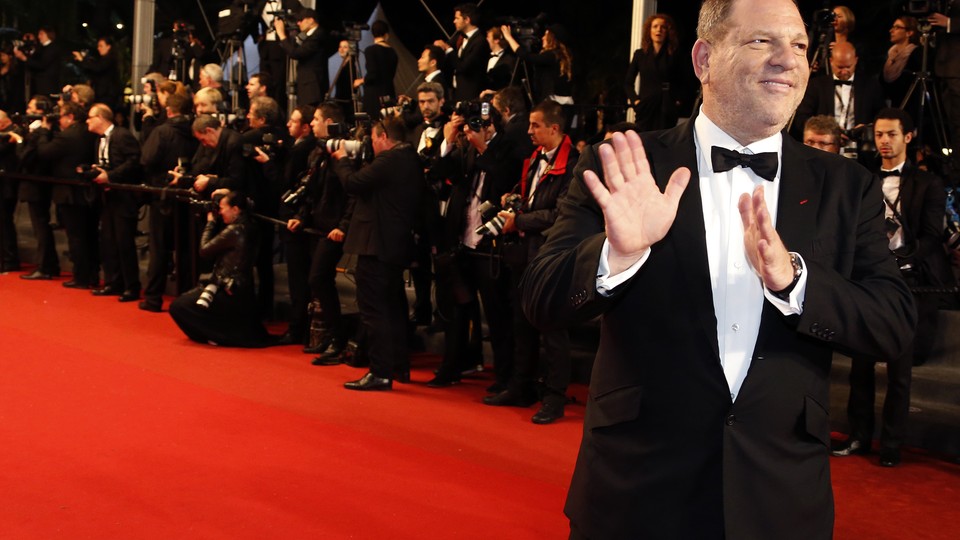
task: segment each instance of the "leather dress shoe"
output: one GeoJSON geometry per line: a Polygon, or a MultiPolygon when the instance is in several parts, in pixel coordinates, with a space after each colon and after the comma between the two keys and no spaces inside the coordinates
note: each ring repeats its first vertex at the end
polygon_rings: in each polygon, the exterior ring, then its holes
{"type": "Polygon", "coordinates": [[[99,289],[95,289],[91,291],[91,294],[95,296],[120,296],[123,292],[119,288],[111,286],[106,286],[99,289]]]}
{"type": "Polygon", "coordinates": [[[897,448],[881,448],[879,464],[884,467],[895,467],[901,463],[901,457],[900,450],[897,448]]]}
{"type": "Polygon", "coordinates": [[[330,366],[339,365],[345,362],[344,361],[342,355],[330,355],[324,354],[314,358],[310,363],[315,366],[330,366]]]}
{"type": "Polygon", "coordinates": [[[88,289],[93,288],[91,284],[74,280],[70,280],[62,283],[62,286],[66,288],[79,289],[88,289]]]}
{"type": "Polygon", "coordinates": [[[162,312],[162,303],[158,305],[157,303],[151,302],[147,300],[143,300],[138,303],[138,308],[142,310],[151,312],[158,313],[162,312]]]}
{"type": "Polygon", "coordinates": [[[28,280],[48,280],[52,279],[53,275],[39,270],[36,270],[28,274],[24,274],[20,276],[21,279],[28,280]]]}
{"type": "Polygon", "coordinates": [[[452,386],[461,383],[460,379],[456,377],[452,377],[442,374],[437,374],[435,377],[426,383],[426,386],[432,388],[444,388],[452,386]]]}
{"type": "Polygon", "coordinates": [[[119,302],[131,302],[136,301],[140,299],[140,295],[139,291],[128,290],[130,291],[123,291],[123,292],[118,299],[119,302]]]}
{"type": "Polygon", "coordinates": [[[343,384],[346,389],[365,391],[386,390],[392,390],[392,383],[391,379],[377,377],[372,374],[372,372],[368,372],[361,378],[355,381],[350,381],[343,384]]]}
{"type": "Polygon", "coordinates": [[[870,449],[870,443],[856,439],[851,437],[846,440],[834,445],[831,451],[832,456],[843,457],[852,455],[865,454],[869,453],[870,449]]]}
{"type": "Polygon", "coordinates": [[[565,398],[561,397],[554,398],[550,397],[545,399],[539,410],[532,416],[531,421],[536,424],[542,425],[552,423],[564,416],[565,398]]]}
{"type": "Polygon", "coordinates": [[[334,340],[333,335],[322,335],[315,346],[305,346],[303,350],[304,354],[323,354],[330,347],[334,340]]]}
{"type": "Polygon", "coordinates": [[[289,332],[286,332],[278,338],[276,344],[279,345],[293,345],[302,343],[302,338],[299,337],[289,332]]]}
{"type": "Polygon", "coordinates": [[[483,398],[483,403],[487,405],[496,406],[505,406],[528,407],[538,401],[534,396],[526,396],[508,389],[494,395],[487,396],[483,398]]]}

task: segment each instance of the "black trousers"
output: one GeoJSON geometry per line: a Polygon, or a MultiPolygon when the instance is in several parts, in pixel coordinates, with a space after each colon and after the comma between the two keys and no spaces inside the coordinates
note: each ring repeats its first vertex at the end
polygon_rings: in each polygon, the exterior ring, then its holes
{"type": "Polygon", "coordinates": [[[258,348],[272,345],[272,339],[256,315],[253,288],[248,285],[236,288],[229,294],[219,287],[206,308],[196,303],[205,289],[202,284],[180,296],[171,303],[169,312],[174,321],[189,338],[194,341],[225,346],[258,348]]]}
{"type": "Polygon", "coordinates": [[[17,202],[16,197],[5,197],[0,202],[0,239],[2,239],[2,243],[0,243],[0,265],[5,266],[16,266],[20,264],[17,235],[14,219],[14,214],[17,202]]]}
{"type": "Polygon", "coordinates": [[[308,305],[312,297],[309,285],[309,273],[316,242],[316,236],[303,233],[292,233],[283,227],[280,231],[280,238],[285,250],[285,255],[287,266],[288,289],[291,303],[291,311],[288,331],[299,343],[305,340],[309,325],[307,314],[308,305]]]}
{"type": "MultiPolygon", "coordinates": [[[[325,326],[336,335],[340,336],[344,330],[342,326],[342,313],[339,295],[336,285],[337,266],[343,255],[343,243],[321,238],[316,243],[310,265],[308,281],[311,296],[319,301],[322,311],[321,319],[325,326]]],[[[406,305],[406,297],[401,288],[403,304],[406,305]]],[[[407,317],[404,313],[404,322],[407,317]]]]}
{"type": "Polygon", "coordinates": [[[535,383],[541,374],[543,381],[544,398],[551,396],[565,396],[571,377],[570,341],[568,329],[539,330],[531,324],[522,310],[520,299],[520,279],[525,268],[512,268],[513,284],[512,290],[515,296],[513,304],[513,320],[516,344],[515,373],[509,385],[512,390],[522,393],[528,393],[535,389],[535,383]],[[541,360],[541,341],[545,355],[541,360]]]}
{"type": "MultiPolygon", "coordinates": [[[[882,411],[880,439],[881,446],[885,448],[899,448],[905,439],[907,432],[913,360],[912,352],[908,352],[901,357],[887,361],[887,388],[882,411]]],[[[848,418],[850,426],[850,436],[858,440],[865,441],[872,441],[875,425],[874,405],[875,401],[875,359],[855,356],[852,361],[849,379],[850,391],[848,402],[848,418]]]]}
{"type": "Polygon", "coordinates": [[[375,256],[369,255],[359,255],[356,270],[356,291],[362,329],[366,336],[368,345],[367,350],[370,363],[370,372],[377,377],[393,379],[395,373],[409,371],[409,360],[406,341],[407,303],[404,287],[402,266],[381,261],[375,256]]]}
{"type": "Polygon", "coordinates": [[[101,216],[101,229],[100,233],[101,253],[104,276],[104,285],[118,288],[124,291],[140,292],[141,286],[135,240],[137,225],[136,209],[130,207],[130,202],[113,194],[107,194],[101,216]]]}
{"type": "Polygon", "coordinates": [[[96,210],[93,206],[84,204],[63,204],[59,206],[60,214],[67,235],[70,257],[73,263],[73,280],[84,285],[97,285],[99,281],[99,259],[98,255],[99,241],[95,227],[91,227],[91,222],[96,220],[96,210]]]}
{"type": "Polygon", "coordinates": [[[177,293],[182,294],[191,288],[195,282],[192,270],[192,259],[191,226],[192,214],[184,205],[152,200],[150,204],[148,237],[149,245],[149,259],[144,297],[147,302],[159,307],[162,303],[162,296],[166,289],[167,280],[172,260],[176,266],[177,279],[177,293]]]}
{"type": "Polygon", "coordinates": [[[257,281],[257,309],[262,319],[272,317],[275,285],[273,264],[275,228],[273,224],[262,222],[259,223],[257,240],[259,244],[256,263],[257,281]]]}
{"type": "Polygon", "coordinates": [[[60,266],[56,251],[55,241],[51,224],[51,201],[49,196],[44,196],[40,201],[28,202],[28,209],[32,227],[37,244],[37,255],[36,262],[39,271],[53,275],[60,275],[60,266]]]}
{"type": "Polygon", "coordinates": [[[477,320],[473,316],[476,310],[475,298],[479,294],[490,335],[496,381],[505,385],[511,377],[514,367],[514,333],[512,321],[511,292],[511,271],[499,258],[463,250],[457,254],[452,263],[438,268],[438,288],[445,288],[445,311],[449,312],[445,325],[445,348],[444,355],[438,374],[452,378],[458,378],[462,370],[471,363],[470,345],[471,341],[471,320],[477,320]]]}

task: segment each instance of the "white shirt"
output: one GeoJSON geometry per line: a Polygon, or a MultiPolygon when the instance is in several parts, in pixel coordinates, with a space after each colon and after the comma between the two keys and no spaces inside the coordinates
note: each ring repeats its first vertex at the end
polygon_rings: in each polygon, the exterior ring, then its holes
{"type": "Polygon", "coordinates": [[[549,169],[547,168],[552,168],[552,163],[559,149],[559,144],[557,147],[550,151],[539,150],[546,157],[538,161],[538,167],[537,172],[533,175],[527,198],[527,206],[532,208],[535,192],[538,186],[539,182],[549,169]]]}
{"type": "Polygon", "coordinates": [[[505,51],[501,50],[495,53],[491,53],[487,66],[486,71],[488,72],[493,69],[496,64],[505,51]]]}
{"type": "MultiPolygon", "coordinates": [[[[786,315],[801,313],[807,276],[806,268],[787,302],[776,298],[765,288],[746,257],[738,201],[741,194],[752,193],[757,185],[763,184],[766,205],[775,224],[776,219],[781,170],[772,182],[762,179],[750,169],[736,167],[727,172],[717,173],[713,171],[710,155],[711,147],[718,146],[746,153],[776,152],[781,157],[782,133],[743,147],[718,127],[702,111],[695,119],[694,130],[705,231],[705,236],[712,289],[712,298],[717,324],[717,337],[721,362],[731,395],[731,400],[735,400],[747,375],[758,335],[764,299],[768,300],[786,315]]],[[[607,262],[609,247],[606,241],[602,250],[597,282],[598,292],[605,294],[634,275],[650,256],[650,249],[635,265],[615,276],[610,276],[607,262]]]]}
{"type": "Polygon", "coordinates": [[[431,73],[425,75],[424,80],[426,82],[431,82],[437,77],[441,74],[441,70],[436,70],[432,72],[429,72],[431,73]]]}
{"type": "MultiPolygon", "coordinates": [[[[891,169],[880,169],[886,171],[897,171],[898,174],[894,176],[888,176],[882,179],[882,190],[885,201],[885,218],[890,219],[894,219],[900,224],[900,219],[895,217],[894,210],[898,213],[902,213],[899,198],[902,171],[905,163],[905,161],[891,169]]],[[[889,235],[889,242],[888,246],[890,250],[896,250],[904,246],[903,231],[902,223],[895,233],[889,235]]]]}
{"type": "Polygon", "coordinates": [[[101,166],[109,165],[109,138],[116,125],[111,124],[105,132],[100,141],[98,157],[101,166]]]}

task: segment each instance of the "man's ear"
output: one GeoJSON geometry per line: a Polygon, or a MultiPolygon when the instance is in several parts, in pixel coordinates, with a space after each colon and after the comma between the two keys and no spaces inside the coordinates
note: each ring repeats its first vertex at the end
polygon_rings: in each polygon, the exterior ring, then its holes
{"type": "Polygon", "coordinates": [[[695,43],[692,50],[692,61],[695,74],[702,84],[707,83],[709,71],[709,59],[712,52],[712,45],[702,39],[698,39],[695,43]]]}

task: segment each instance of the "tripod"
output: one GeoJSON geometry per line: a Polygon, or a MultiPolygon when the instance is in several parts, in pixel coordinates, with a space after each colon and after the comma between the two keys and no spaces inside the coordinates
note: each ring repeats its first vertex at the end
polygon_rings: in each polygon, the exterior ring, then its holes
{"type": "Polygon", "coordinates": [[[931,25],[925,23],[921,28],[922,57],[921,68],[916,74],[899,108],[905,110],[911,98],[919,86],[920,90],[917,114],[914,118],[917,126],[917,139],[921,148],[924,144],[925,126],[926,121],[925,114],[926,107],[928,102],[932,103],[933,111],[931,122],[939,149],[945,149],[952,155],[952,149],[949,142],[940,99],[936,87],[932,82],[932,78],[929,68],[929,43],[931,35],[931,25]]]}
{"type": "Polygon", "coordinates": [[[523,76],[521,79],[521,85],[529,103],[533,104],[535,103],[533,99],[528,66],[526,60],[518,57],[513,70],[508,86],[513,86],[518,72],[522,66],[523,76]]]}
{"type": "MultiPolygon", "coordinates": [[[[328,100],[341,76],[347,76],[350,90],[350,99],[354,115],[361,111],[361,102],[358,88],[354,86],[353,81],[357,79],[360,73],[360,68],[358,52],[358,43],[354,41],[349,41],[349,50],[343,59],[334,76],[326,94],[328,100]]],[[[338,94],[335,99],[338,101],[346,101],[345,97],[338,94]]]]}
{"type": "Polygon", "coordinates": [[[239,107],[240,92],[244,91],[245,67],[246,63],[242,37],[234,35],[226,39],[226,48],[223,59],[233,58],[236,54],[236,60],[231,66],[230,75],[228,81],[228,88],[231,98],[231,110],[236,111],[239,107]]]}

